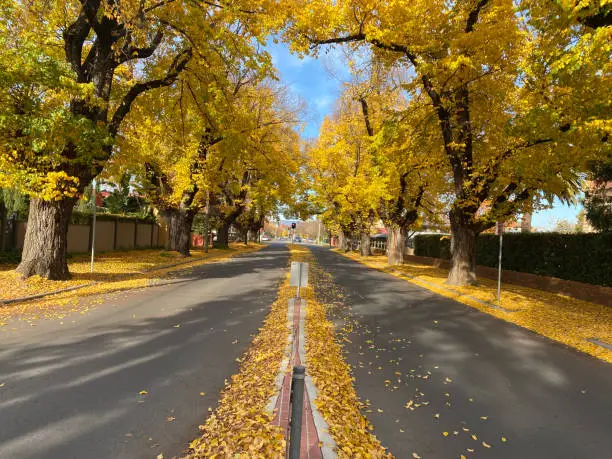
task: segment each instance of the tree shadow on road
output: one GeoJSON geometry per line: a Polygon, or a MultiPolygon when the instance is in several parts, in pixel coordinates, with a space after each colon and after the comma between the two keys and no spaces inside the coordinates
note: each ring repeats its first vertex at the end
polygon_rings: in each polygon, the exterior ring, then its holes
{"type": "Polygon", "coordinates": [[[346,336],[345,349],[347,361],[352,365],[359,397],[373,402],[370,418],[379,437],[396,457],[411,457],[413,450],[425,457],[458,457],[469,448],[494,458],[603,457],[612,447],[612,440],[607,433],[612,405],[612,366],[520,327],[376,270],[364,268],[361,264],[328,251],[313,250],[320,264],[342,288],[335,296],[323,298],[323,302],[336,304],[331,319],[347,328],[339,334],[346,336]],[[419,406],[413,411],[404,407],[410,400],[419,406]],[[482,445],[482,440],[493,446],[490,450],[482,445]],[[509,442],[500,442],[503,435],[509,442]]]}
{"type": "MultiPolygon", "coordinates": [[[[0,457],[108,457],[153,457],[163,450],[164,454],[179,454],[198,433],[197,426],[205,421],[208,406],[214,406],[224,383],[237,369],[236,359],[243,353],[258,329],[275,297],[280,280],[278,255],[287,258],[287,251],[271,251],[260,258],[242,257],[231,263],[196,267],[193,273],[178,273],[178,279],[203,275],[206,279],[235,278],[233,287],[209,297],[198,299],[179,308],[150,306],[155,309],[149,318],[127,317],[119,303],[116,314],[121,315],[119,321],[113,314],[83,329],[76,327],[62,335],[52,336],[48,343],[39,341],[0,350],[0,383],[6,383],[0,391],[0,457]],[[252,273],[261,273],[262,280],[260,288],[252,288],[252,273]],[[242,285],[250,274],[250,285],[242,285]],[[175,417],[176,421],[168,422],[169,417],[175,417]]],[[[168,288],[147,289],[144,296],[130,296],[118,302],[152,302],[161,298],[171,302],[185,294],[185,282],[168,288]]]]}

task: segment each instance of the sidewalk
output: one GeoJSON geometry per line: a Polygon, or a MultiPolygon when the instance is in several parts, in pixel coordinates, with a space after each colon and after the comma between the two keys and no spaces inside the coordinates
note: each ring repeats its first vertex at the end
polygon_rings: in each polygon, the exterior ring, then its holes
{"type": "Polygon", "coordinates": [[[450,298],[507,321],[521,326],[554,340],[573,347],[608,362],[612,362],[612,308],[571,298],[566,296],[511,284],[502,284],[501,301],[496,301],[497,281],[481,278],[478,286],[452,287],[444,285],[449,270],[413,263],[406,263],[400,266],[388,266],[386,256],[361,257],[354,253],[337,253],[370,267],[399,277],[443,296],[450,298]]]}

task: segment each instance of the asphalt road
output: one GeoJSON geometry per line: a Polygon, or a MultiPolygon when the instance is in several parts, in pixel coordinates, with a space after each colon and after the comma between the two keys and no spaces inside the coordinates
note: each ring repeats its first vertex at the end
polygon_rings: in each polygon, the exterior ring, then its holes
{"type": "Polygon", "coordinates": [[[320,265],[332,275],[343,291],[325,293],[325,301],[346,304],[336,309],[334,317],[338,325],[349,324],[354,330],[347,335],[346,360],[353,367],[357,392],[362,401],[369,400],[372,406],[365,413],[373,425],[376,436],[397,458],[412,458],[414,453],[425,459],[466,458],[478,457],[524,459],[606,459],[612,457],[612,365],[586,355],[523,329],[384,273],[373,270],[325,249],[312,248],[320,265]]]}
{"type": "Polygon", "coordinates": [[[260,325],[276,296],[279,283],[286,270],[289,254],[285,246],[273,244],[258,252],[234,258],[230,261],[200,266],[180,275],[175,284],[129,292],[115,299],[107,298],[97,307],[83,315],[77,313],[60,320],[41,320],[33,327],[17,323],[7,325],[0,337],[0,459],[59,458],[154,458],[161,453],[167,458],[179,455],[198,434],[198,425],[205,423],[209,407],[214,409],[225,380],[237,371],[236,359],[244,352],[260,325]]]}

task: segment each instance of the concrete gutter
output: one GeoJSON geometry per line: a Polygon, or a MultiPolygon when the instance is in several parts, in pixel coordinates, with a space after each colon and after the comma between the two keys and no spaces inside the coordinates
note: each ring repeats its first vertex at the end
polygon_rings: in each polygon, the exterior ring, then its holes
{"type": "Polygon", "coordinates": [[[74,286],[50,292],[44,293],[23,297],[5,300],[0,300],[0,306],[5,305],[37,299],[59,294],[80,289],[98,284],[98,282],[93,282],[85,284],[74,286]]]}

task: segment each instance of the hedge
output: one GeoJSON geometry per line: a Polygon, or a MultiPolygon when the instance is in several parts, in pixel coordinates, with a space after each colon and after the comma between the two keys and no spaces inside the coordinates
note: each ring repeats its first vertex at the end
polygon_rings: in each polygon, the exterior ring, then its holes
{"type": "MultiPolygon", "coordinates": [[[[605,286],[612,286],[612,232],[602,233],[568,234],[554,233],[505,233],[503,239],[502,265],[504,269],[605,286]]],[[[415,235],[415,255],[435,258],[450,259],[450,237],[432,234],[432,235],[415,235]]],[[[477,264],[482,266],[497,267],[498,261],[499,237],[493,234],[483,234],[478,237],[476,248],[476,256],[477,264]]]]}

